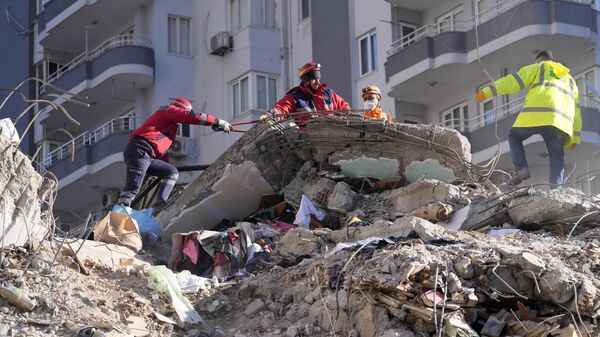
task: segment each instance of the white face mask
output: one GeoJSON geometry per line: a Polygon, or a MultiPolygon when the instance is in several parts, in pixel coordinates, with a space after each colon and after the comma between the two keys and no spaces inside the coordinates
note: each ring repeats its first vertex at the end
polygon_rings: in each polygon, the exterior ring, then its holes
{"type": "Polygon", "coordinates": [[[374,100],[368,100],[364,102],[364,108],[369,111],[373,110],[378,107],[378,102],[374,100]]]}

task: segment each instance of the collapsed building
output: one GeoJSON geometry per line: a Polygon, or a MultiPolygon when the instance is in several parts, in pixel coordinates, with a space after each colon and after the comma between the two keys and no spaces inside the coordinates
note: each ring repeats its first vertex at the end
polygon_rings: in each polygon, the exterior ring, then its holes
{"type": "MultiPolygon", "coordinates": [[[[503,193],[489,181],[495,162],[480,167],[470,163],[470,142],[455,130],[427,125],[393,124],[352,116],[311,118],[299,127],[287,121],[270,121],[257,124],[173,200],[157,217],[162,226],[162,240],[135,253],[117,239],[115,244],[57,237],[51,226],[39,251],[19,249],[20,241],[5,250],[7,258],[1,273],[0,308],[1,328],[15,335],[75,335],[236,336],[350,336],[373,337],[414,336],[598,336],[600,249],[596,227],[600,219],[600,202],[574,189],[545,191],[527,186],[503,193]],[[73,328],[67,316],[78,308],[85,308],[84,327],[73,328]],[[76,278],[81,286],[51,292],[56,286],[69,288],[65,280],[76,278]],[[174,274],[158,263],[168,263],[174,274]],[[48,319],[49,311],[59,320],[48,319]],[[107,289],[122,296],[106,294],[107,289]]],[[[21,180],[17,189],[39,191],[41,185],[21,180]]],[[[43,212],[42,190],[32,197],[43,212]]]]}

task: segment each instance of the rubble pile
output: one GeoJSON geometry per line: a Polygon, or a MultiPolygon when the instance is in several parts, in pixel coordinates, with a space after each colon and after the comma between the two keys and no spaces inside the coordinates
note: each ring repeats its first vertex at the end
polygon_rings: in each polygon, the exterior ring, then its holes
{"type": "Polygon", "coordinates": [[[148,235],[135,211],[127,210],[118,216],[112,212],[90,229],[103,228],[103,233],[94,233],[95,241],[51,236],[42,245],[12,246],[4,250],[7,257],[0,273],[0,334],[20,335],[245,337],[262,336],[338,336],[371,337],[414,336],[559,336],[600,336],[596,320],[600,313],[600,245],[597,225],[600,221],[600,202],[574,189],[543,191],[528,186],[503,193],[486,178],[490,172],[470,164],[469,142],[456,131],[433,126],[394,124],[350,118],[319,118],[308,120],[301,131],[287,122],[272,121],[255,126],[168,205],[157,217],[162,226],[162,241],[148,235]],[[116,233],[109,244],[106,233],[116,233]]]}

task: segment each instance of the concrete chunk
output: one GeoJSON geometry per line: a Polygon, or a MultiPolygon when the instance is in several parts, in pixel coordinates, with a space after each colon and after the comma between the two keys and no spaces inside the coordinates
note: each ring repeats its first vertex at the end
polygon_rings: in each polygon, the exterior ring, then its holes
{"type": "Polygon", "coordinates": [[[393,210],[402,213],[407,213],[430,204],[440,202],[447,203],[458,202],[460,199],[460,191],[458,187],[435,180],[423,180],[404,187],[393,190],[382,192],[380,196],[392,202],[393,210]]]}
{"type": "Polygon", "coordinates": [[[343,182],[338,182],[335,186],[330,195],[327,204],[327,208],[334,210],[343,211],[349,211],[353,209],[354,201],[356,194],[347,183],[343,182]]]}

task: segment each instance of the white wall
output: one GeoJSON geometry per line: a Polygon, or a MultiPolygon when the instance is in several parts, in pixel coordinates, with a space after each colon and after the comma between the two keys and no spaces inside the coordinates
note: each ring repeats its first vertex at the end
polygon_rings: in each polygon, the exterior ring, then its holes
{"type": "MultiPolygon", "coordinates": [[[[291,71],[292,69],[291,77],[296,80],[292,82],[292,87],[298,85],[300,80],[298,76],[298,69],[307,62],[313,61],[312,42],[312,32],[311,17],[300,22],[299,1],[297,0],[289,0],[291,5],[290,8],[291,23],[290,27],[291,33],[291,71]]],[[[319,60],[315,60],[314,61],[319,62],[319,60]]]]}
{"type": "Polygon", "coordinates": [[[363,1],[359,0],[354,2],[354,6],[355,38],[354,43],[356,56],[353,60],[353,70],[356,83],[356,91],[352,105],[355,108],[362,108],[363,104],[361,94],[361,89],[369,85],[376,85],[381,89],[383,98],[382,103],[383,111],[390,112],[396,117],[395,105],[392,97],[386,94],[392,89],[387,87],[385,76],[385,69],[384,65],[387,59],[387,51],[392,42],[392,27],[390,23],[391,19],[391,6],[388,2],[382,1],[363,1]],[[360,60],[359,39],[367,33],[374,31],[377,33],[377,69],[363,76],[360,75],[360,60]]]}

